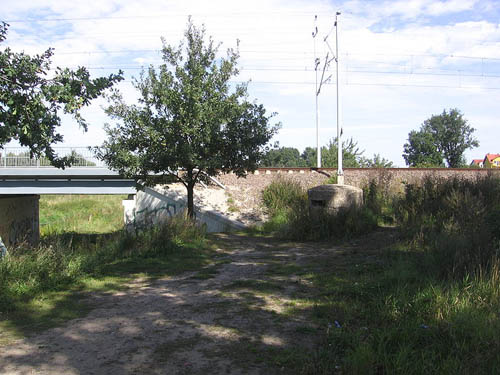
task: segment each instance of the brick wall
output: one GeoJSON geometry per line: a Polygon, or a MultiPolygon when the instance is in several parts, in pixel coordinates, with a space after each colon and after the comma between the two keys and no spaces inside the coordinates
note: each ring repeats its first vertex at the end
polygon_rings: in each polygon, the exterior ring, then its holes
{"type": "MultiPolygon", "coordinates": [[[[488,169],[457,169],[435,168],[344,168],[345,184],[363,188],[370,180],[374,179],[386,186],[387,191],[392,192],[402,191],[405,182],[412,183],[418,182],[427,176],[436,179],[446,179],[450,178],[473,179],[482,178],[492,175],[500,178],[500,170],[488,169]]],[[[275,179],[279,177],[288,178],[299,182],[307,188],[322,184],[331,175],[336,175],[336,169],[324,168],[318,170],[309,168],[261,168],[244,178],[239,178],[233,174],[223,174],[216,178],[226,186],[228,194],[232,195],[238,202],[244,202],[245,206],[255,207],[260,206],[260,192],[275,179]]]]}

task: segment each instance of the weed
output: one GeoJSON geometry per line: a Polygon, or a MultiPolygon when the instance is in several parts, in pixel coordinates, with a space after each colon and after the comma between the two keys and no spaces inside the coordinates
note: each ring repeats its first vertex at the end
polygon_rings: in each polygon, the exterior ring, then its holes
{"type": "MultiPolygon", "coordinates": [[[[79,307],[73,302],[77,292],[103,290],[115,290],[119,288],[135,274],[142,273],[150,278],[159,275],[180,273],[189,270],[197,270],[210,263],[210,250],[206,243],[204,229],[181,217],[174,218],[164,225],[134,234],[118,231],[111,233],[97,234],[103,217],[114,221],[113,215],[122,219],[117,200],[104,201],[115,203],[115,210],[104,209],[100,219],[98,214],[94,215],[93,226],[85,228],[89,233],[67,232],[73,229],[73,223],[59,212],[83,206],[72,197],[68,198],[69,206],[61,199],[50,198],[41,205],[41,221],[48,222],[53,230],[45,232],[39,247],[31,248],[21,246],[9,249],[8,255],[0,259],[0,315],[2,327],[14,327],[10,332],[12,337],[18,337],[19,333],[51,326],[65,317],[69,318],[74,317],[76,311],[84,312],[88,310],[84,303],[79,307]]],[[[93,201],[85,198],[84,202],[93,201]]]]}
{"type": "Polygon", "coordinates": [[[414,248],[425,250],[424,263],[425,268],[429,268],[445,277],[462,278],[468,274],[476,273],[481,269],[485,269],[496,262],[500,248],[498,238],[498,219],[500,215],[500,180],[490,177],[474,181],[454,179],[442,181],[438,180],[425,179],[421,185],[411,184],[406,185],[404,196],[399,200],[396,210],[397,219],[400,224],[402,233],[405,237],[412,241],[414,248]]]}
{"type": "MultiPolygon", "coordinates": [[[[329,240],[349,238],[369,232],[376,228],[382,211],[380,200],[375,192],[370,200],[371,204],[360,208],[355,207],[334,213],[325,210],[311,216],[308,205],[307,191],[299,184],[290,180],[279,178],[272,182],[262,193],[262,200],[270,215],[270,219],[263,226],[263,231],[278,232],[282,237],[297,240],[329,240]]],[[[371,189],[375,191],[376,185],[371,189]]]]}

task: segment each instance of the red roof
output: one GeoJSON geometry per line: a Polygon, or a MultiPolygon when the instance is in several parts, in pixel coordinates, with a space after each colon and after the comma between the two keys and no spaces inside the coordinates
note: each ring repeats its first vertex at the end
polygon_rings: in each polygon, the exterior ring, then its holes
{"type": "Polygon", "coordinates": [[[485,159],[473,159],[472,162],[472,164],[480,165],[483,161],[485,159]]]}
{"type": "Polygon", "coordinates": [[[485,159],[488,159],[489,162],[491,162],[495,159],[500,157],[500,154],[488,154],[490,153],[486,154],[485,159]]]}

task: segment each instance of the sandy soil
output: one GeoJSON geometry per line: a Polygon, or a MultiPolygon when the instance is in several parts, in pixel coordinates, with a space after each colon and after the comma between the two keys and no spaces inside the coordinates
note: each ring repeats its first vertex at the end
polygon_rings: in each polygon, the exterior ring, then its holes
{"type": "Polygon", "coordinates": [[[291,347],[308,348],[317,334],[317,327],[311,327],[306,317],[284,314],[293,296],[307,286],[297,275],[276,276],[266,271],[273,265],[301,264],[304,260],[333,254],[336,249],[320,249],[312,245],[282,245],[271,239],[242,237],[234,235],[220,234],[219,264],[208,279],[202,271],[186,273],[176,277],[153,280],[137,279],[124,291],[105,294],[94,294],[88,297],[95,308],[85,317],[69,321],[64,325],[0,348],[0,374],[240,374],[272,374],[285,372],[260,359],[259,353],[267,353],[275,349],[291,347]],[[230,287],[236,282],[250,282],[261,283],[272,282],[279,283],[280,289],[270,293],[256,293],[254,289],[230,287]],[[310,327],[302,330],[297,327],[310,327]]]}
{"type": "MultiPolygon", "coordinates": [[[[268,219],[260,205],[255,203],[255,197],[250,197],[244,192],[240,192],[241,188],[237,186],[227,186],[225,190],[214,185],[206,187],[196,184],[194,192],[194,205],[205,210],[214,211],[222,214],[231,219],[239,221],[247,225],[252,225],[259,224],[268,219]]],[[[180,183],[174,183],[172,184],[157,186],[155,189],[174,199],[186,199],[186,188],[180,183]]]]}

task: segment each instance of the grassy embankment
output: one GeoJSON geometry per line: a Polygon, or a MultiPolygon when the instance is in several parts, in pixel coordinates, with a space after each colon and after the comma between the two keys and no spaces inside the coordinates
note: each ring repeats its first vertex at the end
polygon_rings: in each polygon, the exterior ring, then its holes
{"type": "Polygon", "coordinates": [[[394,233],[394,240],[390,242],[390,236],[368,237],[363,246],[344,251],[342,255],[306,265],[299,269],[291,263],[273,271],[284,275],[297,274],[315,287],[293,301],[288,314],[308,313],[311,321],[322,327],[321,342],[314,353],[293,355],[287,359],[298,372],[312,374],[472,374],[487,374],[500,373],[500,262],[500,183],[498,179],[489,178],[475,182],[455,180],[447,181],[426,180],[420,185],[407,185],[404,194],[390,199],[374,184],[364,192],[368,196],[366,209],[344,213],[345,220],[341,223],[327,215],[319,219],[309,218],[303,208],[303,192],[297,186],[279,191],[284,186],[274,186],[264,193],[264,202],[268,197],[267,205],[271,212],[275,230],[283,237],[317,238],[318,234],[338,243],[374,227],[369,223],[392,215],[399,227],[389,230],[394,233]],[[297,212],[301,213],[302,219],[297,221],[297,212]]]}
{"type": "Polygon", "coordinates": [[[198,269],[211,262],[211,251],[205,240],[204,231],[178,219],[161,228],[146,232],[130,235],[122,231],[123,213],[120,196],[42,196],[40,202],[41,245],[35,249],[22,246],[9,249],[9,255],[0,261],[0,344],[25,335],[57,325],[64,321],[86,314],[92,307],[85,298],[86,292],[104,292],[126,288],[126,282],[137,276],[151,277],[176,274],[189,270],[198,269]]]}
{"type": "MultiPolygon", "coordinates": [[[[497,224],[500,220],[500,182],[494,178],[476,182],[435,182],[428,180],[421,186],[408,185],[400,197],[389,197],[374,184],[366,188],[367,206],[362,210],[343,213],[342,219],[326,216],[312,221],[305,209],[303,191],[277,188],[276,196],[270,199],[277,207],[269,225],[280,237],[306,240],[322,238],[320,243],[311,242],[309,246],[328,247],[334,242],[337,250],[329,257],[313,258],[298,265],[293,261],[269,263],[268,277],[281,286],[288,279],[297,289],[281,315],[287,319],[306,315],[312,326],[297,327],[319,341],[314,351],[306,352],[302,348],[276,347],[261,353],[253,345],[245,355],[246,360],[263,360],[269,362],[269,368],[283,368],[286,373],[327,374],[380,374],[384,373],[417,374],[491,374],[500,372],[500,261],[500,239],[497,224]],[[391,218],[398,226],[366,235],[391,218]]],[[[119,289],[133,272],[162,273],[179,272],[213,262],[213,253],[204,249],[202,236],[193,236],[189,227],[182,238],[184,225],[178,224],[179,228],[133,238],[119,233],[99,235],[64,234],[52,237],[52,242],[34,253],[19,252],[1,266],[2,284],[10,286],[1,293],[3,317],[1,329],[18,334],[58,323],[90,309],[83,302],[78,291],[119,289]],[[195,237],[194,242],[185,239],[195,237]]],[[[244,287],[254,296],[271,295],[279,301],[281,288],[269,288],[269,282],[247,280],[244,287]]],[[[284,241],[279,247],[294,246],[284,241]]]]}

